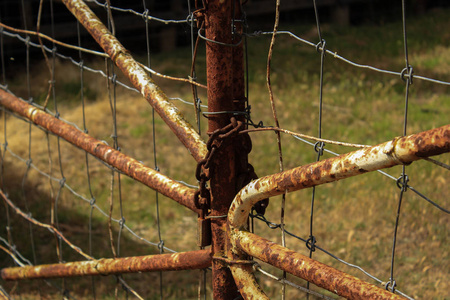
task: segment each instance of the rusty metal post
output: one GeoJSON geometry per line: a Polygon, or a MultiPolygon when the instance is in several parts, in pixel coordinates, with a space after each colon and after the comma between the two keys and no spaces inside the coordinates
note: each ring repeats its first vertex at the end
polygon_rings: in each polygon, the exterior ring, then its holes
{"type": "MultiPolygon", "coordinates": [[[[210,113],[230,111],[234,111],[233,98],[233,72],[233,47],[229,45],[233,44],[231,23],[233,4],[234,0],[206,0],[205,21],[206,51],[207,65],[208,109],[210,113]]],[[[211,216],[225,216],[236,193],[235,172],[235,146],[232,144],[222,150],[213,163],[216,171],[212,175],[210,183],[211,195],[211,216]]],[[[218,261],[213,259],[212,265],[213,291],[214,299],[234,299],[239,296],[238,289],[235,284],[231,272],[227,266],[218,261]]],[[[228,242],[226,229],[226,218],[212,218],[212,250],[214,256],[225,256],[228,242]]],[[[229,125],[232,114],[221,113],[208,115],[208,134],[229,125]]]]}
{"type": "Polygon", "coordinates": [[[141,256],[121,258],[112,258],[89,261],[82,261],[59,264],[55,264],[7,268],[1,270],[1,279],[6,280],[43,279],[81,276],[100,275],[105,275],[146,272],[202,269],[209,267],[211,264],[211,254],[210,250],[197,250],[195,251],[169,254],[164,254],[141,256]]]}
{"type": "Polygon", "coordinates": [[[134,159],[118,151],[98,140],[80,131],[74,127],[60,120],[0,89],[0,104],[10,110],[30,120],[34,123],[44,128],[74,145],[82,149],[119,170],[128,176],[155,190],[197,213],[201,211],[195,207],[194,198],[195,190],[172,179],[146,166],[134,159]]]}

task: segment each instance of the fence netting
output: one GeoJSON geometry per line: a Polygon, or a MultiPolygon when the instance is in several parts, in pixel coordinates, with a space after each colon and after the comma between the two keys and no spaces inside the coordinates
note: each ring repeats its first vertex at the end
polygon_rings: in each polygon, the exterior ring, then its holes
{"type": "MultiPolygon", "coordinates": [[[[2,105],[1,109],[0,234],[0,268],[30,266],[183,252],[208,249],[197,245],[197,211],[179,205],[108,161],[108,153],[122,153],[150,172],[170,178],[189,192],[199,186],[195,173],[197,155],[180,142],[159,114],[142,96],[144,92],[132,84],[110,57],[60,1],[22,0],[0,3],[0,97],[9,94],[30,106],[30,119],[2,105]],[[33,121],[36,109],[97,140],[97,147],[109,146],[104,159],[75,146],[60,135],[33,121]]],[[[329,6],[314,0],[294,10],[280,0],[268,1],[233,1],[232,30],[237,42],[226,47],[244,46],[245,109],[235,115],[244,115],[246,131],[252,139],[253,149],[249,156],[255,172],[261,177],[281,172],[402,137],[447,125],[450,112],[450,57],[448,8],[437,8],[418,14],[410,0],[388,4],[384,1],[371,1],[388,6],[383,9],[372,3],[371,13],[385,21],[377,24],[342,25],[331,17],[337,11],[357,22],[363,15],[349,10],[358,8],[359,2],[329,6]],[[243,10],[242,18],[234,19],[234,10],[243,10]],[[264,14],[262,7],[273,8],[264,14]]],[[[448,173],[450,158],[449,153],[359,176],[273,197],[265,209],[251,209],[248,231],[406,298],[445,298],[449,289],[449,197],[448,173]]],[[[204,140],[208,139],[207,119],[214,113],[208,113],[205,44],[215,42],[206,38],[203,17],[208,1],[107,1],[85,0],[87,4],[148,75],[204,140]]],[[[212,294],[210,267],[199,270],[166,271],[15,281],[0,280],[0,295],[6,298],[123,299],[210,299],[212,294]]],[[[255,258],[252,268],[261,287],[270,298],[337,299],[335,294],[255,258]]]]}

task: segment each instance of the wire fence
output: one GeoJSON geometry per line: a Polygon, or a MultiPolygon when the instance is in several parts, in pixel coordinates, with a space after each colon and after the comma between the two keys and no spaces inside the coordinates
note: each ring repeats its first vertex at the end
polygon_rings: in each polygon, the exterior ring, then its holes
{"type": "MultiPolygon", "coordinates": [[[[208,245],[196,244],[198,226],[195,214],[171,202],[170,197],[213,223],[223,221],[226,215],[214,215],[203,206],[189,202],[198,186],[201,199],[208,185],[201,179],[189,154],[198,162],[210,153],[207,123],[217,115],[232,115],[245,123],[239,135],[251,135],[254,151],[249,155],[255,171],[265,176],[252,182],[270,180],[273,173],[286,174],[310,163],[311,169],[332,159],[348,152],[347,147],[361,149],[353,153],[374,153],[370,145],[442,126],[443,135],[433,134],[413,138],[425,154],[393,157],[399,167],[366,175],[325,186],[311,185],[311,189],[295,192],[300,187],[279,186],[276,194],[269,190],[267,195],[280,195],[281,199],[250,207],[250,231],[280,244],[408,299],[446,296],[448,269],[448,172],[450,161],[447,153],[431,159],[427,156],[448,152],[449,74],[445,67],[450,55],[443,31],[438,42],[423,45],[411,39],[410,26],[419,21],[417,17],[408,19],[409,3],[402,0],[401,13],[385,30],[395,29],[395,43],[379,59],[369,38],[348,41],[338,35],[342,29],[321,21],[326,12],[320,2],[310,1],[306,15],[314,15],[314,26],[288,22],[279,14],[284,1],[273,1],[275,20],[257,26],[273,25],[273,30],[252,30],[246,9],[253,4],[232,1],[231,26],[232,43],[213,40],[206,34],[208,1],[168,1],[165,8],[146,0],[125,8],[120,1],[85,1],[100,17],[113,36],[137,51],[130,55],[115,44],[110,48],[113,54],[100,50],[84,29],[60,1],[21,1],[0,12],[2,128],[1,167],[1,268],[62,264],[83,260],[95,262],[90,275],[106,275],[72,278],[37,277],[35,281],[1,281],[0,294],[3,298],[61,296],[65,298],[209,298],[216,293],[210,268],[205,267],[208,245]],[[240,109],[215,111],[205,105],[208,101],[204,47],[212,44],[232,49],[242,47],[245,73],[245,101],[240,109]],[[129,256],[165,255],[173,269],[158,268],[156,272],[129,274],[129,256]],[[99,263],[108,257],[127,267],[110,272],[99,263]],[[368,50],[367,58],[337,54],[344,51],[358,55],[346,42],[368,50]],[[138,176],[142,173],[176,188],[170,194],[162,187],[138,176]],[[119,70],[129,63],[131,55],[137,60],[130,74],[132,85],[119,70]],[[188,44],[170,54],[159,52],[167,42],[188,44]],[[179,141],[170,138],[170,129],[181,122],[185,131],[179,141]],[[177,265],[172,252],[195,263],[188,268],[177,265]],[[411,156],[425,159],[410,166],[411,156]],[[17,98],[25,104],[5,104],[17,98]],[[10,15],[20,16],[20,26],[10,15]],[[184,270],[174,275],[165,270],[184,270]],[[188,253],[198,249],[194,260],[188,253]],[[69,30],[61,30],[60,19],[69,30]],[[152,83],[142,84],[148,75],[152,83]],[[163,95],[156,83],[168,93],[163,95]],[[277,133],[268,138],[268,131],[277,133]]],[[[273,262],[245,249],[246,233],[237,232],[237,245],[255,259],[213,257],[213,265],[226,262],[235,276],[235,265],[249,266],[263,290],[271,297],[334,299],[339,292],[320,288],[284,267],[272,268],[273,262]]],[[[236,199],[228,215],[232,229],[238,222],[236,199]]],[[[413,38],[426,34],[413,25],[413,38]]],[[[243,200],[250,187],[237,194],[243,200]]],[[[449,23],[435,23],[437,31],[449,23]]],[[[100,38],[97,43],[108,43],[110,38],[100,38]]],[[[394,139],[394,149],[401,142],[394,139]]],[[[338,179],[347,177],[338,172],[338,179]]]]}

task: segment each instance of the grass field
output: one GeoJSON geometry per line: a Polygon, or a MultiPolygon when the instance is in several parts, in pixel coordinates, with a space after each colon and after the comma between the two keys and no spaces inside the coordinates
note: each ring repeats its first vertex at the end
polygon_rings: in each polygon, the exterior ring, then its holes
{"type": "MultiPolygon", "coordinates": [[[[314,232],[319,246],[349,262],[358,265],[384,281],[389,280],[393,232],[399,195],[396,182],[377,172],[317,187],[314,214],[314,232]]],[[[324,71],[322,138],[353,143],[374,145],[402,135],[404,118],[405,84],[399,77],[356,68],[326,55],[324,71]]],[[[449,299],[449,273],[450,267],[449,216],[407,190],[402,205],[394,272],[398,289],[417,299],[449,299]]],[[[285,36],[278,36],[272,63],[272,82],[281,128],[309,135],[317,135],[318,129],[320,55],[314,49],[285,36]]],[[[399,72],[405,67],[401,23],[393,22],[386,24],[339,28],[325,24],[321,29],[328,49],[358,63],[399,72]]],[[[436,10],[408,21],[409,60],[416,74],[450,82],[450,10],[436,10]]],[[[118,87],[116,92],[118,141],[122,152],[154,167],[152,136],[152,109],[138,94],[118,87]]],[[[26,164],[6,152],[4,163],[4,189],[20,208],[27,206],[35,218],[49,224],[51,203],[60,188],[57,182],[51,183],[32,168],[28,173],[26,164]]],[[[118,179],[115,175],[113,218],[121,219],[120,205],[127,225],[147,240],[158,243],[155,192],[121,175],[121,206],[119,200],[118,179]]],[[[407,133],[411,134],[448,124],[450,113],[450,87],[415,79],[410,89],[407,133]]],[[[249,96],[253,121],[273,125],[265,78],[267,54],[270,36],[249,38],[249,96]]],[[[165,246],[181,252],[196,249],[196,216],[168,199],[160,196],[161,233],[165,246]]],[[[109,99],[103,78],[86,72],[84,85],[86,124],[91,136],[112,144],[113,126],[109,99]]],[[[161,172],[175,179],[195,184],[195,162],[157,116],[155,120],[157,162],[161,172]]],[[[58,219],[61,230],[72,242],[89,252],[88,229],[91,209],[90,204],[75,197],[66,189],[62,189],[58,204],[58,219]]],[[[26,160],[30,154],[36,167],[49,172],[49,156],[45,133],[33,126],[30,145],[28,140],[29,124],[7,115],[6,128],[8,147],[26,160]]],[[[79,68],[58,59],[56,67],[56,92],[59,112],[63,118],[82,127],[79,68]]],[[[450,208],[449,171],[424,161],[419,161],[406,168],[412,186],[445,208],[450,208]]],[[[84,153],[61,140],[61,163],[66,183],[83,195],[90,195],[84,153]]],[[[253,148],[249,158],[259,176],[278,172],[276,135],[269,132],[251,133],[253,148]]],[[[287,194],[286,211],[286,229],[306,239],[309,233],[311,189],[287,194]]],[[[199,271],[185,272],[163,274],[163,294],[165,299],[196,299],[199,271]]],[[[152,67],[162,74],[185,77],[190,68],[190,49],[181,48],[169,53],[156,54],[152,58],[152,67]]],[[[89,164],[91,190],[99,207],[108,212],[110,208],[111,171],[90,157],[89,164]]],[[[289,136],[282,136],[285,170],[315,161],[316,153],[312,147],[289,136]]],[[[98,258],[112,256],[106,217],[94,210],[92,216],[92,255],[98,258]]],[[[58,292],[40,281],[13,283],[0,281],[0,285],[12,295],[21,295],[21,299],[54,298],[58,292]]],[[[55,237],[46,230],[32,227],[36,246],[36,264],[57,262],[55,237]]],[[[125,280],[147,299],[159,299],[159,273],[124,275],[125,280]]],[[[33,262],[28,225],[9,209],[13,240],[19,252],[33,262]]],[[[31,92],[35,100],[42,102],[46,95],[48,75],[44,62],[33,64],[31,72],[31,92]]],[[[141,255],[158,252],[157,248],[144,243],[123,231],[120,242],[120,256],[141,255]]],[[[78,299],[91,298],[92,278],[51,281],[67,289],[78,299]]],[[[154,78],[169,97],[192,98],[190,85],[154,78]]],[[[116,279],[112,277],[95,278],[96,296],[100,299],[113,299],[116,279]]],[[[281,30],[287,29],[310,41],[317,41],[317,34],[313,25],[282,24],[281,30]]],[[[22,72],[8,78],[8,87],[19,96],[27,97],[26,77],[22,72]]],[[[313,258],[371,282],[367,277],[316,250],[313,258]]],[[[279,230],[270,230],[264,223],[255,221],[255,233],[278,242],[282,241],[279,230]]],[[[52,175],[61,177],[56,137],[50,136],[52,175]]],[[[261,286],[274,299],[280,298],[281,285],[265,277],[260,277],[261,286]]],[[[274,197],[265,216],[277,224],[280,219],[280,197],[274,197]]],[[[287,238],[287,247],[308,255],[305,243],[293,238],[287,238]]],[[[205,82],[204,51],[200,50],[197,69],[199,81],[205,82]]],[[[174,100],[191,123],[196,124],[192,107],[174,100]]],[[[0,236],[6,239],[6,210],[0,205],[0,236]]],[[[82,260],[80,256],[63,245],[63,261],[82,260]]],[[[303,293],[288,287],[287,299],[307,298],[303,293]]],[[[0,251],[0,268],[13,265],[13,261],[0,251]]],[[[354,149],[346,147],[327,145],[327,149],[344,154],[354,149]]],[[[396,178],[401,175],[401,166],[386,171],[396,178]]],[[[88,65],[104,70],[104,62],[93,60],[88,65]]],[[[117,248],[118,224],[113,224],[113,234],[117,248]]],[[[450,165],[450,154],[436,158],[450,165]]],[[[200,90],[201,100],[206,104],[205,91],[200,90]]],[[[202,133],[206,132],[206,119],[202,119],[202,133]]],[[[304,286],[301,280],[288,278],[304,286]]],[[[6,129],[1,121],[0,133],[6,129]]],[[[125,293],[121,290],[118,296],[125,298],[125,293]]]]}

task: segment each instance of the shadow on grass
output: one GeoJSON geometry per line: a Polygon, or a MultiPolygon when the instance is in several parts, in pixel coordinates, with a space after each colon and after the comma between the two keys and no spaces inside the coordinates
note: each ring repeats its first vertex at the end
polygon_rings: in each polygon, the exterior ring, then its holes
{"type": "MultiPolygon", "coordinates": [[[[57,245],[60,245],[61,260],[64,262],[81,261],[86,259],[57,238],[48,229],[33,225],[15,212],[11,207],[6,208],[6,202],[2,201],[0,208],[0,237],[8,242],[26,259],[35,265],[59,263],[57,245]]],[[[65,279],[39,280],[26,280],[18,282],[7,282],[0,279],[0,285],[12,298],[31,299],[48,299],[64,295],[79,299],[108,299],[117,298],[124,299],[131,295],[118,281],[118,276],[110,276],[78,277],[65,279]]],[[[62,200],[58,207],[57,213],[59,221],[58,228],[70,242],[89,255],[91,247],[92,256],[96,258],[108,258],[113,257],[107,218],[98,218],[98,212],[94,211],[93,217],[89,218],[89,209],[84,213],[70,205],[65,205],[62,200]],[[91,243],[89,236],[89,222],[91,222],[91,243]]],[[[159,299],[162,292],[164,298],[185,299],[196,298],[200,271],[182,271],[180,272],[165,272],[160,278],[160,272],[133,274],[126,274],[122,276],[126,283],[145,299],[159,299]]],[[[23,177],[17,173],[9,166],[4,173],[3,190],[14,204],[24,212],[31,212],[32,217],[40,222],[47,224],[51,224],[51,196],[47,193],[41,191],[40,184],[27,179],[22,187],[23,177]]],[[[123,231],[120,240],[120,257],[156,254],[160,252],[157,248],[132,238],[127,232],[123,231]]],[[[13,259],[6,253],[0,250],[0,269],[17,266],[13,259]]],[[[117,252],[118,237],[119,233],[116,224],[112,231],[114,246],[117,252]]],[[[0,242],[1,246],[6,246],[4,242],[0,242]]]]}

